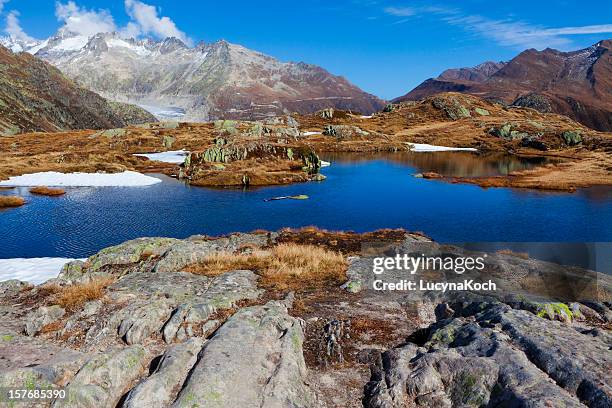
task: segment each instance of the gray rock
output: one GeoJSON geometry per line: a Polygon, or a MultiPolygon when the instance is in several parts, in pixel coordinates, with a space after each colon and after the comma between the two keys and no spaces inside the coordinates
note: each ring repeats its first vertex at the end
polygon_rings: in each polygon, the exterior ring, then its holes
{"type": "Polygon", "coordinates": [[[258,234],[241,234],[212,240],[203,238],[193,237],[187,240],[180,241],[173,244],[155,266],[154,271],[159,272],[176,272],[191,264],[197,263],[203,261],[205,257],[215,252],[222,251],[228,251],[232,252],[243,246],[251,244],[260,246],[266,244],[268,239],[268,235],[258,234]]]}
{"type": "Polygon", "coordinates": [[[146,349],[142,346],[137,345],[125,348],[118,351],[112,351],[94,356],[82,367],[66,388],[67,398],[63,400],[59,400],[54,403],[53,408],[86,408],[115,407],[121,397],[138,378],[143,374],[149,359],[146,349]]]}
{"type": "MultiPolygon", "coordinates": [[[[585,335],[562,323],[545,320],[527,311],[513,309],[498,303],[475,308],[483,311],[471,315],[466,308],[460,312],[469,315],[475,322],[462,318],[449,319],[434,324],[424,350],[413,344],[385,352],[381,366],[373,368],[371,381],[366,388],[365,407],[401,407],[411,405],[430,407],[479,406],[580,407],[586,405],[592,407],[609,407],[611,393],[609,368],[612,362],[608,347],[601,337],[585,335]]],[[[456,310],[462,306],[452,305],[456,310]]]]}
{"type": "MultiPolygon", "coordinates": [[[[227,309],[233,307],[239,300],[254,299],[259,297],[262,291],[257,288],[257,283],[258,277],[252,271],[235,271],[218,276],[210,280],[210,283],[206,290],[198,296],[197,300],[187,303],[181,304],[174,312],[163,328],[163,337],[166,342],[172,342],[179,333],[179,329],[185,326],[189,327],[200,326],[205,323],[218,310],[227,309]]],[[[205,333],[195,333],[195,335],[202,335],[205,333]]]]}
{"type": "Polygon", "coordinates": [[[5,281],[0,281],[0,297],[4,298],[8,298],[16,295],[25,290],[29,289],[33,287],[30,283],[17,280],[9,280],[5,281]]]}
{"type": "Polygon", "coordinates": [[[147,338],[153,333],[160,331],[173,308],[166,299],[159,299],[130,310],[128,316],[119,324],[118,334],[129,345],[143,342],[147,338]]]}
{"type": "Polygon", "coordinates": [[[289,316],[285,305],[280,302],[271,302],[266,305],[241,309],[224,324],[202,350],[200,358],[172,407],[176,408],[189,407],[239,407],[243,408],[258,407],[315,407],[314,397],[304,382],[306,368],[302,353],[303,334],[300,322],[296,319],[289,316]]]}
{"type": "Polygon", "coordinates": [[[176,396],[177,392],[184,382],[189,372],[196,362],[205,340],[198,338],[193,338],[184,343],[175,345],[169,348],[162,356],[154,372],[130,391],[123,405],[126,408],[138,408],[161,407],[170,405],[176,396]]]}
{"type": "Polygon", "coordinates": [[[327,125],[324,129],[323,134],[328,136],[332,136],[341,139],[351,139],[357,137],[364,137],[369,136],[369,133],[355,126],[343,125],[327,125]]]}
{"type": "Polygon", "coordinates": [[[41,307],[28,314],[25,325],[25,333],[29,336],[35,336],[44,326],[54,322],[61,318],[65,315],[65,310],[57,305],[46,307],[41,307]]]}

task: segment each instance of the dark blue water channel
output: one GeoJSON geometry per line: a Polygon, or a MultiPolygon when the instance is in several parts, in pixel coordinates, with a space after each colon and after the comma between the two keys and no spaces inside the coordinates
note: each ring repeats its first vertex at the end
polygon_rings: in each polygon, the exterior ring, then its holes
{"type": "Polygon", "coordinates": [[[69,188],[65,196],[57,198],[33,196],[24,188],[0,191],[0,194],[20,194],[29,201],[24,207],[0,211],[0,258],[31,257],[82,257],[90,255],[105,247],[143,236],[162,236],[182,238],[197,234],[219,235],[232,232],[314,225],[331,230],[351,230],[360,232],[378,229],[399,227],[422,232],[441,242],[579,242],[612,241],[612,190],[607,188],[584,189],[572,194],[510,189],[485,189],[472,185],[452,184],[412,177],[417,172],[434,171],[448,175],[479,175],[502,174],[516,169],[533,167],[536,163],[511,157],[483,157],[468,153],[422,153],[368,156],[340,155],[325,157],[334,163],[322,172],[328,177],[327,181],[247,190],[191,187],[169,177],[156,175],[164,181],[151,187],[69,188]],[[266,202],[267,197],[306,194],[311,199],[302,201],[289,200],[266,202]]]}

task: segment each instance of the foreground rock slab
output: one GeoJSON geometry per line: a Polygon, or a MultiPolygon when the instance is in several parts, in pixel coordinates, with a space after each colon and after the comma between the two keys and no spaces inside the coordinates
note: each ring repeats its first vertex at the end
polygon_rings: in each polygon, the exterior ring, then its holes
{"type": "Polygon", "coordinates": [[[271,302],[263,306],[259,306],[242,309],[227,321],[204,347],[198,362],[172,408],[201,407],[299,407],[316,407],[314,396],[304,382],[306,375],[306,367],[302,353],[303,332],[299,320],[288,316],[287,306],[279,302],[271,302]]]}

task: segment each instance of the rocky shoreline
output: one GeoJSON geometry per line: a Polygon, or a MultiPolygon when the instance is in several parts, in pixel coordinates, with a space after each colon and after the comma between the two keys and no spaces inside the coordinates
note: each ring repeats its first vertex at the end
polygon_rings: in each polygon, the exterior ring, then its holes
{"type": "MultiPolygon", "coordinates": [[[[67,399],[21,406],[83,407],[332,407],[553,406],[610,407],[612,395],[610,372],[612,278],[579,268],[558,266],[508,252],[488,253],[485,269],[471,279],[493,279],[500,289],[495,293],[379,292],[372,289],[372,253],[441,253],[455,258],[467,254],[463,249],[436,244],[424,236],[395,229],[361,234],[304,229],[238,234],[217,238],[196,236],[183,240],[163,238],[143,238],[105,249],[86,260],[66,264],[58,278],[36,287],[20,281],[0,282],[0,386],[22,388],[66,387],[67,399]],[[290,274],[278,272],[292,267],[290,274]]],[[[436,281],[452,281],[460,278],[425,269],[416,275],[436,281]]],[[[406,277],[398,272],[386,276],[391,281],[406,277]]]]}

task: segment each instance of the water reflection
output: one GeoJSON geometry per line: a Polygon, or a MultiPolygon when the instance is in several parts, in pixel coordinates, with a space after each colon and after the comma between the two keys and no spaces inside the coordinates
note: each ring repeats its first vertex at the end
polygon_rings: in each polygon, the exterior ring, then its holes
{"type": "Polygon", "coordinates": [[[538,157],[521,157],[500,153],[483,154],[466,152],[428,152],[420,153],[403,152],[399,153],[376,153],[370,154],[340,153],[323,154],[323,160],[334,162],[349,163],[355,164],[373,160],[383,160],[416,168],[420,172],[434,172],[451,177],[477,177],[505,175],[515,171],[530,169],[554,162],[553,159],[538,157]]]}

